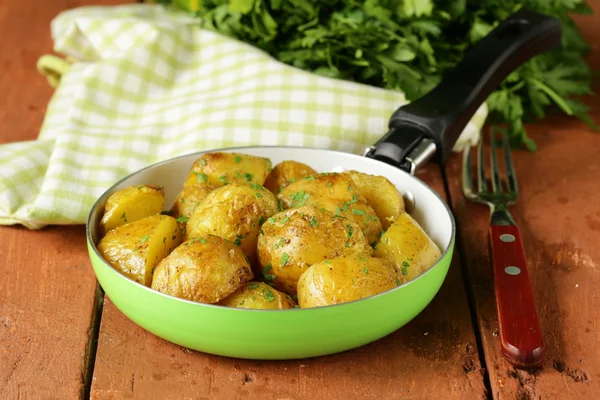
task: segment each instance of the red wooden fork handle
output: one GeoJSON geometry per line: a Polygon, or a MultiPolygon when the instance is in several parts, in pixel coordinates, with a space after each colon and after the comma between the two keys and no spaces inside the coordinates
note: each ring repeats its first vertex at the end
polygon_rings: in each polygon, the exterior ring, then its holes
{"type": "Polygon", "coordinates": [[[494,273],[495,293],[503,354],[508,361],[518,367],[525,368],[532,367],[541,363],[544,356],[544,346],[541,329],[536,309],[523,246],[518,226],[491,225],[489,230],[490,248],[494,273]]]}

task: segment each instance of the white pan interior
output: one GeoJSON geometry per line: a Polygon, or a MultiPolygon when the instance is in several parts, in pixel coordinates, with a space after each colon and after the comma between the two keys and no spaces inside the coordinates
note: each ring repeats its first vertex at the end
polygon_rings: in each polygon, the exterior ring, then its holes
{"type": "MultiPolygon", "coordinates": [[[[215,151],[237,152],[269,158],[275,164],[285,160],[295,160],[306,164],[319,172],[339,172],[352,169],[368,174],[385,176],[396,186],[401,193],[411,192],[415,200],[415,206],[411,214],[421,225],[443,252],[451,244],[454,224],[453,218],[447,206],[436,193],[421,181],[413,176],[399,169],[381,162],[352,154],[320,149],[305,148],[266,146],[268,147],[248,147],[210,150],[215,151]]],[[[124,179],[112,188],[111,192],[133,185],[148,184],[155,184],[165,187],[166,205],[169,209],[180,191],[194,161],[203,153],[195,153],[166,161],[146,168],[124,179]]],[[[106,193],[99,201],[90,220],[90,229],[94,243],[97,243],[96,226],[103,210],[103,205],[110,193],[106,193]]]]}

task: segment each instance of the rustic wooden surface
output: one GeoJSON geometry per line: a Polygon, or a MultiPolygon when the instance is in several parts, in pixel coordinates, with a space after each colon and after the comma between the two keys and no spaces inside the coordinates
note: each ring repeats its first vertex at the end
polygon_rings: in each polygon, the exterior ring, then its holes
{"type": "MultiPolygon", "coordinates": [[[[50,228],[35,233],[18,227],[0,227],[0,399],[73,399],[84,395],[89,388],[90,377],[88,365],[90,351],[96,348],[93,330],[96,305],[96,282],[86,251],[84,227],[50,228]]],[[[39,56],[53,50],[48,23],[62,10],[93,2],[89,0],[56,0],[28,5],[18,1],[4,0],[0,6],[0,121],[0,143],[34,139],[37,135],[47,103],[52,93],[50,86],[36,71],[36,62],[39,56]]],[[[102,1],[107,4],[115,1],[102,1]]]]}
{"type": "MultiPolygon", "coordinates": [[[[189,351],[156,338],[130,322],[106,299],[101,316],[94,276],[88,260],[83,227],[51,227],[35,233],[19,227],[0,227],[0,399],[54,398],[65,399],[82,397],[107,398],[271,398],[275,399],[394,398],[600,399],[600,276],[598,239],[600,235],[600,162],[595,158],[600,149],[600,137],[577,121],[553,117],[529,129],[540,148],[538,153],[516,152],[515,159],[521,190],[520,202],[514,207],[514,215],[521,227],[548,350],[547,359],[540,369],[528,372],[514,370],[500,356],[486,238],[488,215],[486,208],[465,202],[459,190],[459,158],[453,158],[447,166],[451,199],[460,228],[463,269],[455,258],[447,282],[429,307],[408,326],[375,343],[343,354],[310,360],[279,362],[260,362],[228,359],[189,351]],[[472,326],[462,279],[467,277],[476,327],[472,326]],[[483,346],[483,355],[477,352],[476,336],[483,346]],[[99,335],[96,329],[100,316],[102,320],[99,335]]],[[[5,0],[0,8],[0,67],[0,143],[35,139],[52,90],[34,68],[38,56],[50,51],[49,21],[60,11],[81,5],[123,3],[117,0],[58,0],[25,7],[15,0],[5,0]]],[[[599,16],[579,17],[579,24],[594,47],[588,60],[600,69],[600,1],[591,2],[599,16]]],[[[422,173],[423,178],[441,192],[441,178],[433,166],[422,173]]],[[[590,104],[600,105],[600,101],[591,98],[590,104]]]]}
{"type": "MultiPolygon", "coordinates": [[[[389,336],[374,343],[355,350],[336,355],[313,359],[281,362],[260,362],[213,356],[186,350],[162,340],[134,325],[107,300],[104,306],[92,387],[92,398],[97,399],[122,398],[161,398],[168,399],[191,398],[230,399],[246,398],[323,400],[336,398],[353,399],[389,399],[393,398],[414,399],[434,398],[453,399],[485,399],[484,375],[481,369],[459,265],[455,261],[439,294],[425,311],[408,325],[389,336]]],[[[420,173],[420,177],[433,185],[440,192],[444,192],[439,171],[434,167],[420,173]]]]}

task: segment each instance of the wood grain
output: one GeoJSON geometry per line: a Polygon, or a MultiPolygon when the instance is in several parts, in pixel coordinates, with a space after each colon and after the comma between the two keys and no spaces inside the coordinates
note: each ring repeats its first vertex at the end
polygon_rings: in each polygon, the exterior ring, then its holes
{"type": "MultiPolygon", "coordinates": [[[[92,399],[128,398],[151,399],[238,399],[242,398],[323,400],[328,399],[425,399],[429,398],[452,399],[483,399],[486,394],[468,307],[458,263],[454,262],[440,292],[426,310],[408,325],[389,336],[369,345],[336,355],[312,359],[278,362],[262,362],[225,358],[187,350],[156,337],[133,324],[107,299],[103,312],[92,389],[92,399]]],[[[441,176],[434,166],[423,171],[419,176],[442,191],[441,176]]]]}
{"type": "Polygon", "coordinates": [[[492,272],[486,240],[489,218],[488,208],[467,202],[462,195],[460,187],[460,158],[454,156],[447,168],[455,214],[460,224],[460,231],[484,347],[485,358],[494,397],[498,399],[597,399],[600,393],[600,318],[600,248],[597,243],[600,232],[600,186],[597,181],[600,171],[600,134],[570,129],[570,121],[562,118],[562,124],[541,124],[529,128],[530,135],[540,147],[537,153],[521,151],[513,152],[520,191],[519,202],[510,210],[521,230],[529,269],[547,351],[546,359],[540,368],[529,372],[515,370],[501,356],[494,296],[492,272]]]}
{"type": "Polygon", "coordinates": [[[54,228],[32,233],[22,228],[0,228],[0,277],[0,387],[0,399],[18,399],[51,398],[71,399],[80,397],[83,393],[90,347],[89,334],[93,324],[96,281],[87,258],[84,229],[80,227],[54,228]]]}
{"type": "MultiPolygon", "coordinates": [[[[72,399],[82,397],[88,388],[86,384],[89,356],[96,343],[91,343],[96,293],[96,281],[87,257],[84,230],[82,226],[55,228],[34,232],[18,227],[0,227],[0,343],[0,399],[72,399]]],[[[51,52],[52,42],[50,36],[49,23],[60,11],[92,2],[91,0],[57,0],[27,4],[14,0],[3,0],[0,10],[0,143],[35,139],[52,91],[44,78],[36,71],[36,61],[40,55],[51,52]]],[[[99,4],[116,2],[103,0],[92,3],[99,4]]]]}

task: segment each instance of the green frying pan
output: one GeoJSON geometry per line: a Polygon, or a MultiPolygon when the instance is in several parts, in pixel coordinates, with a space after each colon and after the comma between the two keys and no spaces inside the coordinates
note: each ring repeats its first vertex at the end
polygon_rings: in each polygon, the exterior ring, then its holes
{"type": "Polygon", "coordinates": [[[354,348],[376,340],[400,328],[421,312],[436,295],[446,276],[452,258],[455,241],[455,225],[451,212],[443,200],[424,183],[412,175],[418,167],[434,156],[441,165],[445,162],[458,136],[475,111],[508,73],[536,54],[559,44],[561,32],[560,24],[556,19],[526,11],[520,11],[503,22],[469,52],[458,66],[434,89],[424,97],[396,111],[391,119],[389,132],[377,143],[366,150],[363,156],[321,149],[284,147],[249,147],[217,150],[238,152],[270,158],[274,164],[284,160],[299,160],[320,172],[353,170],[387,177],[411,203],[411,214],[443,251],[440,260],[425,273],[403,285],[378,295],[347,303],[317,308],[281,310],[256,310],[238,309],[192,302],[160,293],[137,283],[118,272],[102,259],[95,246],[99,239],[98,228],[106,200],[115,191],[132,185],[155,184],[165,187],[166,204],[171,204],[180,190],[192,164],[202,153],[189,154],[150,166],[132,174],[114,185],[101,196],[91,210],[87,223],[87,241],[92,265],[100,284],[113,303],[136,324],[164,339],[188,348],[219,355],[255,359],[290,359],[326,355],[354,348]]]}

